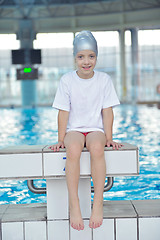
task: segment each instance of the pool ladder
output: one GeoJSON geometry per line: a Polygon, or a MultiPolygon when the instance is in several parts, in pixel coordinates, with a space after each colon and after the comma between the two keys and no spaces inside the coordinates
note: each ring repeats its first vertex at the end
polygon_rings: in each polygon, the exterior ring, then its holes
{"type": "MultiPolygon", "coordinates": [[[[36,194],[46,194],[46,188],[40,188],[35,186],[34,184],[34,180],[27,180],[27,184],[30,191],[36,194]]],[[[112,187],[114,182],[114,178],[112,177],[107,177],[107,184],[105,184],[104,188],[104,192],[105,192],[109,191],[112,187]]],[[[94,188],[92,185],[91,190],[91,192],[94,193],[94,188]]]]}

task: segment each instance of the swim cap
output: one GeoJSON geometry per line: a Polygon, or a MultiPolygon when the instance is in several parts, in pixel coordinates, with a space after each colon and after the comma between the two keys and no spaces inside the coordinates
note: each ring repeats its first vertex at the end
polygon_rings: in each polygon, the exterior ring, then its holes
{"type": "Polygon", "coordinates": [[[74,38],[73,45],[73,53],[75,57],[77,53],[83,50],[93,50],[91,51],[95,52],[96,56],[98,55],[97,42],[93,35],[90,31],[82,31],[74,38]]]}

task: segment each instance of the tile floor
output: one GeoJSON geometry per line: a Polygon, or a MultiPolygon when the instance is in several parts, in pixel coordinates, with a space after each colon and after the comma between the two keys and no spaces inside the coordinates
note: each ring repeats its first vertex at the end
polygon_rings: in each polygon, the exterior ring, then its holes
{"type": "Polygon", "coordinates": [[[160,200],[156,200],[147,200],[125,201],[110,201],[104,202],[104,219],[103,224],[99,229],[92,230],[88,227],[89,219],[84,219],[85,226],[85,230],[79,232],[74,230],[69,227],[69,219],[64,220],[64,219],[59,220],[47,221],[47,209],[46,204],[39,204],[39,203],[19,205],[0,205],[0,240],[71,240],[109,240],[160,240],[160,200]]]}

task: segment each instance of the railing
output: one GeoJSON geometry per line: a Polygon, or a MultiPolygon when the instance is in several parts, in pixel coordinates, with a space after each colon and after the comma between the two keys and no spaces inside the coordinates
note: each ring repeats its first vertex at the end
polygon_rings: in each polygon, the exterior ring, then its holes
{"type": "MultiPolygon", "coordinates": [[[[28,187],[30,191],[36,194],[46,194],[47,191],[46,188],[39,188],[34,185],[34,180],[28,180],[27,183],[28,187]]],[[[105,192],[109,191],[112,187],[114,182],[114,178],[112,177],[107,177],[107,184],[105,184],[104,188],[104,192],[105,192]]],[[[91,192],[94,193],[94,187],[91,187],[91,192]]]]}

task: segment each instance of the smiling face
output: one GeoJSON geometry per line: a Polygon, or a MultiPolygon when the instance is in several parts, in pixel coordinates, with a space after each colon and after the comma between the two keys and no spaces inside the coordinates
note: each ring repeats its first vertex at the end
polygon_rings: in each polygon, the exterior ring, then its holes
{"type": "Polygon", "coordinates": [[[87,79],[92,78],[94,74],[94,71],[93,71],[96,64],[97,57],[96,56],[95,52],[94,52],[90,50],[83,50],[78,52],[75,58],[75,60],[77,67],[77,73],[80,78],[87,79]]]}

